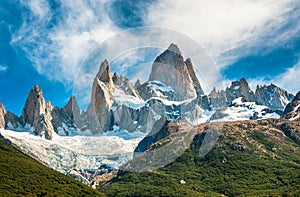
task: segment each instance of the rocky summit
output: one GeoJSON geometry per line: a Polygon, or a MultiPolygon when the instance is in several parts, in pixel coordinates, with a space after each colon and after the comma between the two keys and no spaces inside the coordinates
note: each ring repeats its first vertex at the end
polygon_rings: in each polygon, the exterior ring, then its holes
{"type": "MultiPolygon", "coordinates": [[[[160,55],[156,58],[152,66],[152,70],[148,81],[159,81],[163,83],[168,86],[172,87],[176,92],[174,100],[180,101],[182,100],[191,99],[196,97],[196,91],[194,84],[192,79],[190,73],[194,74],[193,68],[190,63],[189,70],[185,61],[184,61],[182,53],[178,47],[178,46],[172,43],[167,50],[166,50],[160,55]],[[168,77],[166,77],[166,73],[168,73],[168,77]]],[[[200,85],[198,82],[195,86],[197,87],[200,85]]],[[[195,82],[197,83],[197,81],[193,75],[195,82]]],[[[201,94],[201,86],[199,90],[201,94]]],[[[191,61],[186,61],[189,63],[191,61]]]]}
{"type": "Polygon", "coordinates": [[[284,118],[295,118],[298,114],[298,94],[296,97],[274,84],[261,86],[259,84],[253,92],[245,78],[234,81],[224,90],[213,89],[210,93],[206,95],[197,77],[191,58],[184,59],[184,55],[176,44],[172,43],[169,47],[158,56],[153,63],[149,80],[143,83],[138,79],[134,84],[125,76],[119,76],[116,72],[112,74],[110,70],[110,64],[106,59],[101,63],[93,81],[91,97],[87,110],[80,109],[75,95],[71,96],[67,104],[61,108],[52,105],[49,101],[45,101],[41,88],[37,85],[31,89],[20,118],[6,110],[1,102],[0,109],[0,127],[18,130],[30,129],[37,135],[43,136],[47,139],[52,139],[53,132],[63,136],[100,134],[113,129],[116,126],[130,132],[136,132],[151,133],[161,119],[166,118],[171,121],[175,121],[183,119],[192,124],[197,124],[212,121],[225,121],[269,118],[279,117],[284,113],[284,118]],[[289,102],[294,98],[293,103],[289,102]]]}
{"type": "Polygon", "coordinates": [[[294,120],[300,118],[300,92],[298,92],[292,101],[292,102],[289,103],[286,107],[283,113],[283,116],[284,118],[294,120]]]}
{"type": "Polygon", "coordinates": [[[31,90],[29,94],[24,107],[22,111],[22,114],[20,118],[20,121],[23,126],[26,126],[26,124],[30,124],[33,128],[35,134],[42,136],[44,135],[46,139],[52,139],[52,134],[54,130],[51,120],[52,122],[51,110],[52,112],[53,107],[49,101],[47,102],[45,101],[41,88],[37,85],[31,89],[31,90]]]}

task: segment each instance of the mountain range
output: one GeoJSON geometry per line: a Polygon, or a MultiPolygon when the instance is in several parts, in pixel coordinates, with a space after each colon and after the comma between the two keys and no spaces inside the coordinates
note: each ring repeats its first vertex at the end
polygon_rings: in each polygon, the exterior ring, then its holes
{"type": "MultiPolygon", "coordinates": [[[[100,65],[93,82],[90,102],[86,110],[80,109],[75,95],[72,95],[66,105],[62,108],[52,105],[50,101],[46,101],[41,88],[37,85],[30,90],[20,117],[6,110],[0,101],[0,128],[5,129],[0,131],[0,136],[2,136],[24,152],[50,167],[94,187],[108,174],[113,174],[113,179],[104,178],[108,183],[108,190],[112,196],[116,195],[125,188],[126,193],[130,188],[124,187],[119,188],[119,181],[132,180],[132,175],[126,175],[127,170],[148,171],[153,171],[148,165],[147,161],[153,163],[160,155],[152,154],[160,151],[162,147],[171,147],[163,157],[166,163],[157,163],[159,168],[166,167],[156,172],[166,175],[168,181],[172,182],[171,174],[176,174],[176,170],[170,169],[168,165],[181,165],[189,170],[193,171],[182,158],[188,156],[197,161],[195,151],[199,149],[209,128],[221,125],[215,146],[209,147],[214,151],[202,153],[219,157],[220,152],[225,163],[230,158],[227,154],[237,155],[242,152],[252,158],[257,152],[257,157],[269,156],[266,161],[270,162],[272,157],[278,157],[280,162],[287,159],[282,165],[295,169],[299,162],[298,157],[299,141],[300,92],[294,95],[273,84],[267,85],[258,85],[253,92],[245,78],[233,82],[223,90],[212,89],[210,93],[206,94],[203,89],[195,71],[191,58],[185,59],[178,46],[172,43],[167,49],[157,56],[152,65],[152,69],[148,80],[143,83],[138,79],[134,84],[125,76],[119,76],[116,72],[111,74],[109,60],[104,60],[100,65]],[[116,177],[115,169],[120,169],[116,177]],[[194,152],[189,156],[188,151],[194,152]],[[27,131],[29,134],[19,131],[27,131]]],[[[208,185],[208,189],[225,195],[242,195],[241,191],[231,193],[227,190],[219,190],[208,185]]],[[[199,163],[195,161],[194,165],[199,165],[205,163],[205,159],[199,163]]],[[[218,166],[220,158],[216,158],[218,166]]],[[[174,195],[169,193],[163,193],[167,195],[174,195]]],[[[202,195],[204,190],[200,189],[202,195]]]]}
{"type": "Polygon", "coordinates": [[[286,106],[294,97],[294,95],[279,87],[273,84],[261,86],[257,84],[256,91],[251,90],[247,81],[243,78],[238,81],[233,81],[231,85],[224,90],[216,90],[216,87],[206,96],[197,77],[191,59],[184,59],[183,55],[178,46],[172,43],[166,50],[155,59],[149,78],[150,79],[141,85],[139,79],[134,85],[124,76],[120,76],[116,73],[111,74],[109,62],[105,60],[102,62],[92,84],[92,91],[91,100],[87,110],[81,110],[78,106],[75,95],[71,96],[67,104],[61,108],[52,105],[50,101],[45,100],[41,88],[37,85],[33,87],[30,91],[20,117],[18,117],[11,112],[6,111],[1,102],[0,107],[0,128],[6,128],[14,130],[18,130],[30,127],[36,135],[44,136],[47,139],[52,140],[53,131],[60,135],[79,135],[100,134],[113,129],[114,124],[130,132],[139,131],[145,133],[150,132],[154,124],[160,117],[165,116],[172,120],[183,118],[187,119],[191,123],[196,123],[207,122],[211,120],[221,119],[227,116],[226,111],[231,107],[239,107],[235,99],[242,97],[243,106],[245,102],[254,103],[259,106],[265,106],[259,111],[253,110],[253,115],[242,118],[251,119],[259,119],[264,117],[269,114],[282,116],[286,106]],[[205,112],[210,112],[210,116],[206,117],[205,112]],[[165,77],[167,72],[169,77],[165,77]]]}

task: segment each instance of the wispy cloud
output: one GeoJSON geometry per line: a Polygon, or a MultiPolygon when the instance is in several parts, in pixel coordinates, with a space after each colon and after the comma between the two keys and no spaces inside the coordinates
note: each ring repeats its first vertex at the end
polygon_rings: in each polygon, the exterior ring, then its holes
{"type": "Polygon", "coordinates": [[[298,63],[293,66],[292,68],[288,68],[285,72],[277,76],[273,79],[274,83],[278,84],[279,86],[284,88],[295,94],[300,91],[300,79],[299,75],[300,71],[300,57],[298,63]]]}
{"type": "Polygon", "coordinates": [[[273,77],[269,76],[263,77],[253,78],[247,79],[250,86],[252,90],[255,90],[257,85],[268,85],[272,83],[282,88],[283,88],[289,92],[295,94],[300,91],[300,80],[299,76],[300,70],[300,57],[298,61],[294,66],[290,67],[292,68],[287,68],[286,71],[281,74],[278,75],[273,77]]]}
{"type": "MultiPolygon", "coordinates": [[[[104,50],[109,49],[103,54],[103,58],[108,58],[110,62],[120,55],[115,51],[121,51],[125,52],[137,46],[154,47],[161,49],[167,47],[170,42],[176,42],[182,50],[186,57],[190,57],[194,63],[201,82],[207,85],[207,91],[214,85],[223,81],[217,70],[222,68],[244,56],[260,53],[267,53],[277,47],[283,47],[282,43],[298,35],[300,30],[299,12],[295,11],[299,3],[295,0],[276,1],[272,0],[221,0],[189,0],[185,1],[177,0],[159,0],[147,7],[147,12],[142,12],[142,18],[145,25],[162,27],[182,33],[198,43],[205,49],[195,50],[195,45],[185,39],[180,39],[164,32],[149,31],[147,36],[142,37],[138,34],[123,34],[122,42],[118,39],[110,41],[111,48],[103,46],[104,50]],[[199,53],[203,55],[207,51],[209,55],[204,55],[207,62],[211,55],[218,67],[209,71],[213,64],[205,62],[199,53]]],[[[107,13],[108,8],[112,2],[108,0],[80,0],[76,1],[66,0],[61,0],[60,5],[55,8],[46,0],[22,0],[22,4],[27,10],[23,15],[23,23],[21,28],[13,34],[11,44],[22,48],[27,54],[39,73],[46,75],[49,79],[60,81],[68,85],[72,84],[76,80],[75,85],[81,85],[92,80],[93,75],[88,75],[88,81],[80,76],[75,79],[81,65],[85,63],[85,60],[96,47],[122,30],[116,24],[107,13]]],[[[141,53],[132,52],[127,56],[120,57],[115,63],[122,63],[124,67],[118,71],[125,72],[128,67],[128,63],[134,64],[140,60],[141,53]]],[[[102,59],[95,64],[96,69],[102,59]]],[[[89,73],[84,72],[83,76],[89,73]]],[[[298,71],[296,66],[294,71],[298,71]]],[[[290,69],[287,73],[294,70],[290,69]]]]}
{"type": "Polygon", "coordinates": [[[6,71],[8,67],[5,65],[0,65],[0,73],[3,72],[5,72],[6,71]]]}
{"type": "Polygon", "coordinates": [[[189,36],[203,46],[215,60],[220,67],[225,66],[235,61],[242,56],[257,53],[257,48],[264,49],[258,52],[264,52],[268,49],[280,46],[285,39],[289,39],[300,32],[300,27],[296,18],[297,12],[290,12],[298,5],[296,0],[277,1],[269,0],[246,0],[242,1],[238,0],[213,0],[209,1],[203,0],[190,0],[186,1],[176,0],[162,0],[157,4],[152,6],[145,20],[148,24],[153,25],[167,27],[181,32],[189,36]],[[290,27],[286,27],[289,21],[296,23],[290,27]],[[281,32],[283,27],[288,28],[281,32]]]}
{"type": "Polygon", "coordinates": [[[30,0],[21,2],[28,11],[24,13],[22,26],[16,33],[12,35],[11,45],[21,47],[27,54],[28,58],[32,61],[38,72],[45,75],[50,79],[69,84],[73,82],[75,75],[82,61],[96,45],[119,31],[106,14],[105,9],[108,2],[104,0],[100,1],[79,1],[61,0],[58,8],[52,9],[47,0],[30,0]]]}

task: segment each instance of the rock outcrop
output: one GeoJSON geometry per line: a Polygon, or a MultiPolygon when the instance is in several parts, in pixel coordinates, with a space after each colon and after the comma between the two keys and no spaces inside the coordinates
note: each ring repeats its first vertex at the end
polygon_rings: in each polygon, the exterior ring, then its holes
{"type": "Polygon", "coordinates": [[[226,95],[228,94],[224,91],[225,90],[217,91],[215,87],[214,87],[210,94],[209,95],[210,101],[210,105],[214,108],[215,108],[219,109],[224,107],[227,106],[228,103],[226,95]]]}
{"type": "Polygon", "coordinates": [[[18,128],[20,124],[19,123],[19,117],[14,114],[14,113],[7,111],[5,115],[5,128],[13,129],[17,129],[18,128]]]}
{"type": "Polygon", "coordinates": [[[203,95],[204,95],[204,92],[198,79],[195,73],[195,72],[192,62],[190,58],[187,58],[185,62],[186,66],[187,66],[188,72],[191,78],[195,89],[198,96],[203,95]]]}
{"type": "Polygon", "coordinates": [[[24,107],[22,113],[20,120],[23,125],[29,124],[33,127],[35,134],[40,135],[40,136],[45,135],[46,140],[47,139],[52,139],[52,134],[54,130],[51,120],[52,122],[51,110],[52,112],[53,107],[50,102],[46,102],[43,96],[41,88],[37,85],[33,88],[32,88],[29,94],[24,107]]]}
{"type": "Polygon", "coordinates": [[[178,121],[172,121],[165,117],[161,117],[153,126],[152,130],[151,131],[138,145],[134,151],[134,157],[137,156],[142,153],[146,150],[153,144],[161,140],[170,135],[170,134],[178,131],[179,123],[178,121]]]}
{"type": "Polygon", "coordinates": [[[284,109],[291,100],[293,99],[294,95],[288,93],[287,91],[280,88],[273,84],[269,85],[267,85],[261,86],[257,85],[255,92],[255,99],[256,103],[260,105],[264,105],[269,107],[274,110],[278,110],[283,111],[284,109]]]}
{"type": "Polygon", "coordinates": [[[120,76],[120,77],[115,73],[113,77],[113,81],[115,86],[116,87],[121,90],[124,91],[125,94],[133,96],[140,99],[141,98],[138,92],[135,88],[131,83],[128,78],[127,78],[124,76],[120,76]]]}
{"type": "Polygon", "coordinates": [[[283,117],[287,119],[296,119],[300,118],[300,92],[298,92],[292,101],[292,102],[289,103],[286,107],[283,113],[283,117]]]}
{"type": "Polygon", "coordinates": [[[54,107],[51,113],[52,117],[52,123],[56,132],[65,135],[76,135],[76,134],[80,129],[80,132],[83,132],[88,129],[86,125],[86,121],[83,114],[85,114],[86,113],[81,114],[81,112],[77,102],[76,97],[72,95],[69,100],[67,104],[62,108],[56,107],[54,107]]]}
{"type": "Polygon", "coordinates": [[[242,78],[238,81],[233,81],[230,87],[225,89],[226,93],[227,103],[231,103],[234,99],[241,97],[243,97],[244,100],[248,102],[255,102],[255,96],[252,90],[251,90],[249,85],[245,78],[242,78]]]}
{"type": "Polygon", "coordinates": [[[110,72],[109,64],[106,59],[105,61],[101,63],[99,71],[95,78],[93,83],[92,90],[91,102],[88,107],[87,114],[87,120],[90,130],[94,133],[102,133],[106,131],[111,130],[114,122],[112,113],[111,108],[113,102],[113,98],[112,94],[115,88],[110,72]]]}
{"type": "Polygon", "coordinates": [[[181,52],[175,44],[171,44],[168,49],[158,56],[155,60],[152,66],[152,70],[148,81],[159,81],[166,85],[171,87],[175,90],[176,96],[174,99],[178,101],[190,99],[197,97],[196,91],[187,66],[184,60],[181,52]]]}
{"type": "Polygon", "coordinates": [[[0,128],[5,128],[5,119],[6,111],[3,104],[2,103],[1,101],[0,103],[0,128]]]}

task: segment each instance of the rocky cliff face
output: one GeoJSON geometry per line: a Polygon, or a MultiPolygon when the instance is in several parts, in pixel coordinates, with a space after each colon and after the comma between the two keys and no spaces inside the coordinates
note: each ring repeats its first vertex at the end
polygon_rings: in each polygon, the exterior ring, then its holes
{"type": "Polygon", "coordinates": [[[6,111],[2,103],[0,101],[0,128],[5,128],[5,117],[6,111]]]}
{"type": "Polygon", "coordinates": [[[7,111],[7,113],[5,115],[5,128],[13,129],[17,129],[20,125],[19,121],[19,117],[14,114],[14,113],[7,111]]]}
{"type": "MultiPolygon", "coordinates": [[[[175,100],[179,101],[193,98],[197,97],[195,88],[187,66],[184,60],[181,52],[175,44],[171,44],[168,49],[156,58],[152,66],[152,70],[148,81],[159,81],[168,86],[172,87],[175,91],[176,95],[175,100]],[[166,77],[166,73],[168,73],[168,77],[166,77]]],[[[189,68],[192,69],[192,67],[189,68]]]]}
{"type": "Polygon", "coordinates": [[[191,78],[195,89],[197,94],[197,96],[204,95],[204,92],[198,79],[195,73],[195,72],[192,62],[190,58],[187,58],[185,62],[186,66],[187,66],[188,72],[191,78]]]}
{"type": "Polygon", "coordinates": [[[292,101],[292,102],[289,103],[286,107],[283,113],[283,117],[287,119],[296,119],[300,118],[300,92],[298,92],[292,101]]]}
{"type": "Polygon", "coordinates": [[[86,125],[86,121],[84,118],[85,113],[81,114],[76,98],[73,94],[69,100],[67,104],[62,108],[56,107],[54,107],[51,113],[52,117],[52,123],[56,132],[61,134],[68,135],[73,135],[80,130],[82,132],[83,132],[88,129],[86,125]]]}
{"type": "Polygon", "coordinates": [[[242,78],[238,81],[233,81],[230,87],[226,89],[226,92],[227,102],[231,102],[235,99],[241,97],[243,97],[244,100],[248,102],[255,102],[255,96],[253,92],[250,88],[248,83],[245,78],[242,78]]]}
{"type": "Polygon", "coordinates": [[[269,85],[260,86],[258,85],[255,91],[255,99],[257,104],[264,105],[270,107],[270,108],[275,110],[279,110],[283,111],[287,104],[292,100],[294,96],[293,95],[288,93],[287,91],[280,88],[273,84],[269,85]]]}
{"type": "Polygon", "coordinates": [[[223,90],[219,91],[217,91],[215,87],[214,87],[210,94],[209,95],[210,101],[210,105],[214,108],[222,108],[226,106],[227,106],[228,102],[227,100],[227,96],[225,95],[229,94],[223,90]]]}
{"type": "Polygon", "coordinates": [[[157,121],[154,125],[151,131],[138,145],[134,151],[134,157],[135,157],[142,153],[146,150],[153,144],[165,138],[171,134],[177,132],[179,127],[179,122],[177,121],[172,121],[169,119],[165,117],[163,117],[157,121]]]}
{"type": "Polygon", "coordinates": [[[136,86],[133,86],[129,80],[129,79],[124,76],[120,76],[120,78],[115,72],[113,76],[113,81],[116,87],[121,90],[125,92],[126,95],[130,95],[135,97],[139,99],[141,98],[138,92],[135,87],[136,86]]]}
{"type": "Polygon", "coordinates": [[[46,140],[47,139],[52,139],[52,134],[54,130],[53,126],[51,120],[52,122],[51,110],[52,112],[53,107],[50,102],[46,102],[43,96],[41,88],[37,85],[32,89],[31,89],[22,112],[22,115],[20,119],[21,123],[25,126],[25,124],[29,124],[33,127],[34,131],[37,135],[45,135],[46,140]]]}
{"type": "Polygon", "coordinates": [[[98,75],[94,80],[92,89],[92,93],[91,102],[88,108],[87,113],[89,127],[93,133],[102,133],[106,131],[111,130],[114,122],[111,110],[112,102],[112,92],[103,82],[99,80],[98,75]]]}

